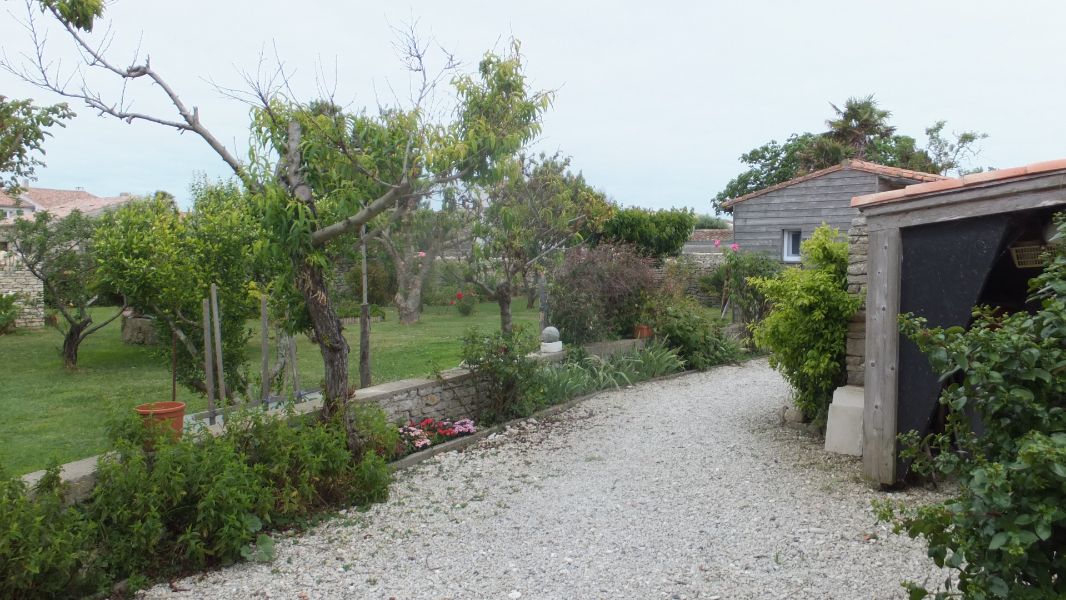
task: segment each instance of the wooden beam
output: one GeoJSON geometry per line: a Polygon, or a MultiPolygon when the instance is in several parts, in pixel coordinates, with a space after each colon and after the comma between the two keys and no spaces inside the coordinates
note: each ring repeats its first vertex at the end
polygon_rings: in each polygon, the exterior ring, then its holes
{"type": "Polygon", "coordinates": [[[896,452],[898,388],[898,354],[899,338],[898,321],[900,294],[901,234],[898,228],[870,232],[869,239],[867,302],[865,389],[865,401],[863,421],[863,454],[864,472],[870,480],[883,485],[893,485],[896,481],[896,452]]]}

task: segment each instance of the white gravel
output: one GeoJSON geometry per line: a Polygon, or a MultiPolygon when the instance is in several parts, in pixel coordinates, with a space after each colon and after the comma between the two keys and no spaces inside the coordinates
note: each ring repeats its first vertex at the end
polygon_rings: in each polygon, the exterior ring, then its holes
{"type": "MultiPolygon", "coordinates": [[[[272,564],[242,564],[151,588],[143,598],[382,598],[560,598],[830,598],[905,598],[899,581],[940,579],[920,542],[893,535],[871,515],[871,499],[887,497],[862,483],[860,461],[824,454],[817,439],[782,425],[780,416],[787,401],[787,385],[762,360],[602,394],[544,422],[529,422],[458,453],[446,453],[397,475],[389,501],[364,512],[346,511],[306,533],[279,538],[272,564]]],[[[891,495],[895,500],[928,501],[929,494],[920,490],[891,495]]]]}

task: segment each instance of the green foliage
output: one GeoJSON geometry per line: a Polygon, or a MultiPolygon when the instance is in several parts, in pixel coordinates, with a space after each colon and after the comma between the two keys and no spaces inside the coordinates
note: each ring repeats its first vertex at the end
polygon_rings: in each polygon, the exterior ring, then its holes
{"type": "Polygon", "coordinates": [[[711,316],[707,309],[690,299],[683,296],[661,295],[650,299],[644,308],[647,322],[652,328],[656,336],[662,339],[668,347],[676,349],[680,358],[684,361],[686,367],[697,370],[704,370],[713,366],[736,360],[740,354],[740,348],[724,334],[720,322],[711,316]]]}
{"type": "MultiPolygon", "coordinates": [[[[368,257],[367,269],[368,303],[383,306],[390,305],[397,290],[395,266],[386,253],[376,253],[368,257]]],[[[357,316],[362,296],[362,270],[358,257],[353,266],[343,274],[344,281],[350,295],[346,298],[337,300],[339,313],[343,299],[345,305],[354,306],[355,314],[342,316],[357,316]]]]}
{"type": "Polygon", "coordinates": [[[28,495],[25,484],[18,478],[10,478],[0,471],[0,598],[37,598],[80,597],[99,590],[101,581],[96,570],[97,555],[92,549],[98,526],[86,519],[78,508],[64,506],[58,467],[51,467],[35,488],[32,500],[28,495]]]}
{"type": "Polygon", "coordinates": [[[931,173],[967,172],[962,163],[977,156],[976,144],[986,138],[986,134],[970,131],[954,135],[950,141],[942,136],[945,121],[939,121],[924,131],[929,139],[927,148],[920,148],[913,137],[897,134],[895,128],[888,124],[891,113],[880,108],[873,96],[849,98],[842,109],[831,104],[835,116],[826,122],[829,131],[818,134],[791,134],[783,144],[773,140],[742,155],[739,160],[746,166],[746,170],[730,181],[712,201],[716,212],[721,212],[721,202],[745,195],[817,170],[837,165],[844,160],[852,158],[866,160],[884,165],[931,173]]]}
{"type": "Polygon", "coordinates": [[[670,348],[660,342],[652,342],[641,350],[619,354],[606,359],[587,355],[580,350],[570,351],[566,361],[542,368],[539,376],[543,391],[543,405],[557,404],[578,396],[609,388],[615,388],[681,371],[684,367],[684,361],[680,358],[676,349],[670,348]]]}
{"type": "MultiPolygon", "coordinates": [[[[231,390],[243,390],[246,382],[247,343],[250,333],[245,322],[258,314],[259,296],[275,267],[262,259],[263,234],[248,204],[249,199],[232,184],[209,185],[201,182],[193,187],[194,207],[188,215],[180,215],[168,194],[158,194],[153,198],[132,202],[104,216],[94,238],[99,276],[110,286],[124,295],[139,312],[157,317],[161,340],[168,340],[174,332],[178,342],[178,378],[193,391],[203,390],[203,369],[202,300],[208,297],[211,284],[217,284],[221,317],[222,347],[227,387],[231,390]]],[[[159,347],[166,361],[170,362],[170,343],[159,347]]]]}
{"type": "Polygon", "coordinates": [[[37,153],[44,154],[42,146],[46,138],[52,135],[47,129],[54,126],[65,127],[64,121],[76,116],[64,103],[46,107],[34,106],[31,100],[13,100],[0,95],[0,184],[15,195],[20,191],[20,179],[33,179],[36,168],[44,165],[43,161],[37,158],[37,153]]]}
{"type": "Polygon", "coordinates": [[[702,213],[695,216],[697,217],[694,225],[695,229],[725,229],[729,227],[729,221],[717,216],[702,213]]]}
{"type": "Polygon", "coordinates": [[[630,336],[640,317],[640,308],[644,299],[654,288],[653,272],[630,246],[599,245],[592,248],[579,247],[568,251],[563,261],[551,274],[549,287],[550,299],[550,322],[560,330],[560,335],[565,342],[576,344],[630,336]]]}
{"type": "Polygon", "coordinates": [[[325,507],[382,501],[387,497],[390,473],[380,449],[389,455],[396,450],[398,434],[379,409],[364,406],[356,417],[373,450],[353,459],[347,448],[344,427],[338,422],[319,423],[305,419],[273,419],[258,411],[231,415],[224,433],[216,438],[201,431],[188,433],[177,442],[165,434],[154,438],[136,416],[113,425],[113,451],[101,457],[92,496],[83,507],[64,507],[57,468],[47,472],[30,500],[20,478],[0,479],[0,595],[21,598],[76,597],[88,595],[119,579],[172,576],[187,570],[227,564],[241,559],[267,561],[273,557],[273,541],[265,531],[270,527],[291,525],[325,507]]]}
{"type": "Polygon", "coordinates": [[[609,243],[634,245],[639,255],[651,258],[660,259],[670,256],[678,256],[691,235],[696,223],[696,217],[690,209],[676,209],[653,211],[640,208],[628,208],[616,211],[603,225],[602,240],[609,243]]]}
{"type": "MultiPolygon", "coordinates": [[[[1032,300],[1040,303],[1039,311],[1008,314],[986,307],[976,308],[971,328],[928,328],[925,320],[911,315],[901,316],[901,332],[915,342],[947,383],[939,401],[949,411],[945,431],[920,440],[912,433],[904,439],[914,452],[916,443],[932,459],[923,466],[959,479],[959,492],[948,501],[918,508],[881,506],[880,517],[885,520],[894,519],[897,530],[927,539],[929,556],[940,566],[958,571],[957,589],[964,598],[1055,599],[1066,595],[1066,378],[1061,375],[1066,361],[1066,254],[1059,245],[1049,266],[1031,282],[1032,300]],[[981,434],[973,432],[974,421],[982,424],[981,434]]],[[[1058,217],[1059,239],[1066,235],[1066,218],[1058,217]]],[[[953,588],[950,579],[937,597],[946,597],[953,588]]],[[[916,598],[928,592],[912,585],[916,598]]]]}
{"type": "Polygon", "coordinates": [[[767,255],[760,252],[749,252],[738,249],[724,252],[725,261],[706,282],[712,286],[720,286],[720,292],[738,314],[740,322],[746,325],[750,328],[764,319],[769,309],[766,297],[758,288],[751,283],[753,279],[764,279],[773,277],[783,269],[778,261],[767,255]]]}
{"type": "Polygon", "coordinates": [[[536,410],[541,393],[537,362],[528,355],[537,349],[536,338],[526,333],[522,327],[516,326],[511,333],[497,332],[487,336],[483,335],[475,327],[464,336],[462,351],[463,365],[477,374],[477,393],[487,398],[489,407],[485,413],[479,416],[479,420],[486,423],[502,422],[514,418],[527,416],[536,410]]]}
{"type": "Polygon", "coordinates": [[[60,21],[75,28],[88,32],[92,31],[94,21],[103,15],[104,5],[104,0],[38,0],[42,10],[51,10],[56,14],[60,21]]]}
{"type": "Polygon", "coordinates": [[[0,335],[7,333],[14,329],[15,323],[22,309],[18,303],[19,295],[14,293],[0,293],[0,335]]]}
{"type": "MultiPolygon", "coordinates": [[[[64,336],[63,352],[67,368],[76,368],[78,349],[85,338],[99,330],[101,325],[90,327],[94,322],[89,308],[97,299],[96,259],[93,248],[94,222],[76,210],[59,220],[46,211],[35,211],[33,220],[18,219],[14,227],[14,249],[28,270],[43,283],[46,298],[63,318],[62,326],[56,326],[64,336]]],[[[117,311],[110,318],[119,316],[117,311]]]]}
{"type": "Polygon", "coordinates": [[[848,321],[861,303],[860,298],[848,294],[846,288],[847,242],[842,240],[837,230],[822,224],[801,246],[802,268],[785,269],[775,277],[751,279],[751,284],[764,295],[771,307],[769,314],[754,328],[754,338],[758,347],[770,351],[770,364],[782,373],[793,389],[793,400],[803,413],[817,422],[824,422],[833,391],[842,381],[848,321]]]}

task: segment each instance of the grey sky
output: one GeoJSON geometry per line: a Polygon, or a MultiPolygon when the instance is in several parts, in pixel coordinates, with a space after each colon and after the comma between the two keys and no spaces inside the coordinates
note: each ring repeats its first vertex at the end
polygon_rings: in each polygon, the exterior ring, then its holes
{"type": "MultiPolygon", "coordinates": [[[[390,86],[403,94],[408,81],[391,43],[397,38],[390,27],[418,19],[420,31],[454,53],[471,70],[486,49],[501,47],[509,35],[520,39],[533,85],[558,91],[537,148],[567,153],[589,181],[622,204],[652,207],[686,206],[708,213],[710,198],[741,169],[736,157],[751,148],[792,132],[821,130],[833,103],[852,95],[875,94],[901,132],[921,138],[923,128],[938,119],[949,119],[948,129],[978,129],[989,133],[979,164],[1003,167],[1063,157],[1066,121],[1063,117],[1066,4],[1055,2],[912,1],[882,2],[668,2],[522,2],[460,0],[415,2],[233,1],[141,2],[118,0],[107,7],[115,36],[112,52],[118,64],[127,64],[137,43],[188,104],[199,106],[202,121],[242,156],[246,154],[247,107],[222,97],[206,80],[240,88],[240,70],[255,71],[261,48],[274,49],[296,74],[295,87],[302,100],[315,97],[315,72],[322,64],[331,80],[336,66],[338,99],[356,108],[391,100],[390,86]]],[[[99,195],[167,189],[184,199],[195,173],[226,177],[227,169],[200,139],[144,123],[126,125],[77,106],[78,118],[47,143],[47,163],[36,185],[65,188],[80,186],[99,195]]],[[[8,12],[0,14],[0,39],[9,57],[28,48],[28,38],[8,12]]],[[[141,83],[128,90],[140,111],[171,112],[159,93],[141,83]]],[[[58,99],[0,72],[2,94],[54,102],[58,99]]],[[[73,65],[74,50],[57,31],[50,40],[51,55],[73,65]]],[[[22,0],[3,0],[1,8],[23,18],[22,0]]]]}

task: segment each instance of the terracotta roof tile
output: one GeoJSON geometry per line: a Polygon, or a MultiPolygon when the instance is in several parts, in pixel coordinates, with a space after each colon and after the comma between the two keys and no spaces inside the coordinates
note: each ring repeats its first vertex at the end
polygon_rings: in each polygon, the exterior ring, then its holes
{"type": "Polygon", "coordinates": [[[1046,174],[1057,171],[1066,171],[1066,159],[1060,159],[1035,163],[1025,166],[997,170],[967,175],[960,178],[910,185],[902,189],[854,197],[851,202],[851,207],[863,207],[882,204],[903,199],[929,195],[972,186],[1046,174]]]}
{"type": "Polygon", "coordinates": [[[736,204],[765,194],[838,171],[847,169],[861,171],[889,177],[894,177],[924,182],[930,182],[948,179],[941,175],[882,165],[866,161],[856,160],[848,160],[837,165],[820,170],[732,199],[727,200],[722,203],[722,208],[730,208],[736,204]]]}
{"type": "Polygon", "coordinates": [[[698,242],[730,239],[733,234],[733,229],[695,229],[689,239],[690,242],[698,242]]]}

